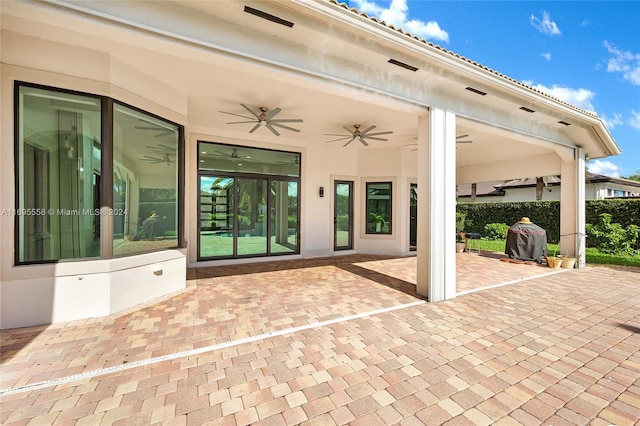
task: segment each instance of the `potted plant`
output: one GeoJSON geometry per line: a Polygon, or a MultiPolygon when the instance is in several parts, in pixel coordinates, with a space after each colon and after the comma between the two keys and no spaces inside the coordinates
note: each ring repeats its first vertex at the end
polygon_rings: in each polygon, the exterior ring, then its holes
{"type": "Polygon", "coordinates": [[[456,252],[459,253],[463,253],[466,247],[466,243],[462,232],[456,232],[456,252]]]}
{"type": "Polygon", "coordinates": [[[386,223],[385,216],[381,214],[375,212],[371,212],[370,215],[372,220],[375,224],[375,231],[377,232],[381,232],[382,228],[382,226],[386,223]]]}
{"type": "Polygon", "coordinates": [[[464,230],[466,218],[466,214],[461,212],[456,212],[456,253],[462,253],[466,248],[466,243],[463,230],[464,230]]]}

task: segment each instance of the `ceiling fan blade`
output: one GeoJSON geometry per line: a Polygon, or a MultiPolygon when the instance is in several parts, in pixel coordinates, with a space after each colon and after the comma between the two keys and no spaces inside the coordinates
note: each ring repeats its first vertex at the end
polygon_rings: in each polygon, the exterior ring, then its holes
{"type": "Polygon", "coordinates": [[[245,108],[253,117],[259,121],[260,119],[259,115],[257,114],[252,110],[244,104],[241,104],[241,106],[245,108]]]}
{"type": "Polygon", "coordinates": [[[362,136],[358,138],[360,141],[365,147],[369,145],[368,144],[364,139],[362,136]]]}
{"type": "Polygon", "coordinates": [[[362,135],[367,134],[367,133],[377,127],[374,125],[372,125],[366,129],[362,131],[361,132],[360,134],[362,135]]]}
{"type": "Polygon", "coordinates": [[[249,117],[244,115],[228,112],[222,111],[219,112],[230,115],[237,116],[242,118],[249,119],[249,120],[253,119],[253,117],[249,117]]]}
{"type": "Polygon", "coordinates": [[[349,139],[354,137],[352,136],[344,136],[342,137],[328,141],[325,143],[330,143],[332,142],[344,140],[349,139]]]}
{"type": "Polygon", "coordinates": [[[252,123],[256,123],[256,120],[251,120],[249,121],[245,121],[229,122],[225,124],[241,124],[252,123]]]}
{"type": "Polygon", "coordinates": [[[275,126],[286,129],[292,131],[296,132],[300,132],[300,130],[287,126],[271,121],[272,122],[268,122],[267,126],[275,126]]]}
{"type": "Polygon", "coordinates": [[[384,141],[388,141],[389,140],[385,138],[381,138],[369,136],[368,135],[366,136],[361,136],[361,138],[364,138],[374,140],[384,141]]]}
{"type": "Polygon", "coordinates": [[[259,128],[261,124],[259,122],[248,132],[251,133],[252,133],[259,128]]]}
{"type": "Polygon", "coordinates": [[[392,131],[384,131],[386,132],[382,132],[372,133],[362,134],[362,136],[369,137],[373,136],[377,136],[387,134],[391,134],[394,132],[392,131]]]}
{"type": "Polygon", "coordinates": [[[350,129],[345,126],[342,127],[348,132],[355,138],[356,136],[355,131],[350,129]]]}
{"type": "Polygon", "coordinates": [[[456,139],[461,139],[469,136],[468,134],[464,134],[462,135],[456,136],[456,139]]]}
{"type": "Polygon", "coordinates": [[[461,141],[456,141],[456,143],[464,143],[469,144],[473,142],[474,141],[468,140],[459,140],[461,141]]]}
{"type": "Polygon", "coordinates": [[[267,122],[266,126],[274,135],[278,136],[280,135],[278,131],[277,133],[277,130],[267,122]]]}
{"type": "Polygon", "coordinates": [[[345,147],[355,140],[356,138],[356,136],[353,136],[347,143],[342,146],[345,147]]]}
{"type": "Polygon", "coordinates": [[[303,120],[301,119],[273,119],[269,120],[266,120],[273,124],[274,123],[283,123],[287,122],[291,123],[296,122],[303,122],[303,120]]]}
{"type": "Polygon", "coordinates": [[[281,111],[281,109],[277,107],[269,112],[268,113],[265,117],[264,121],[269,121],[276,115],[281,111]]]}

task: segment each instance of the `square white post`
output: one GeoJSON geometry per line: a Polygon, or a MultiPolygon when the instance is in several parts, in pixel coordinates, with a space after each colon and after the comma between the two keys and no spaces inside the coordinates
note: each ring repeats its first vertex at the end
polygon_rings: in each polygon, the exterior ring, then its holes
{"type": "Polygon", "coordinates": [[[585,267],[585,249],[586,245],[585,236],[586,231],[585,228],[586,219],[585,210],[585,156],[583,148],[576,148],[574,151],[573,161],[562,161],[561,166],[561,183],[560,228],[560,254],[575,257],[578,259],[576,264],[579,269],[585,267]]]}
{"type": "Polygon", "coordinates": [[[419,116],[418,137],[418,213],[417,236],[417,292],[428,297],[429,301],[436,302],[453,298],[456,294],[455,214],[456,210],[456,153],[455,148],[456,116],[452,111],[431,107],[428,116],[419,116]]]}

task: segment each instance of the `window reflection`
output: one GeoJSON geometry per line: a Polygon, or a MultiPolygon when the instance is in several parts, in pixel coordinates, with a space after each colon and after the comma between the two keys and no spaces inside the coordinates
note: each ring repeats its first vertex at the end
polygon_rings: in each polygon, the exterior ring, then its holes
{"type": "Polygon", "coordinates": [[[20,125],[18,129],[18,202],[16,211],[18,215],[18,262],[33,262],[75,258],[96,257],[100,255],[100,217],[95,210],[99,208],[99,194],[101,171],[101,115],[99,98],[59,92],[38,88],[21,86],[19,90],[18,107],[20,125]]]}
{"type": "Polygon", "coordinates": [[[117,103],[114,108],[114,151],[113,155],[114,197],[114,225],[113,248],[115,256],[178,246],[178,228],[178,151],[179,131],[178,126],[117,103]]]}

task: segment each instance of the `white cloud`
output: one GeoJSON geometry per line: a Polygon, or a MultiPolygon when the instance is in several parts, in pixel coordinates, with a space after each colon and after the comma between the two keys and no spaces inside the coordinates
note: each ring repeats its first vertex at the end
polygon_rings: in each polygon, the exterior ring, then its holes
{"type": "Polygon", "coordinates": [[[541,32],[548,35],[560,35],[561,31],[560,30],[555,22],[551,21],[549,13],[545,11],[542,11],[542,17],[541,19],[532,14],[530,17],[530,22],[533,27],[537,29],[541,32]]]}
{"type": "Polygon", "coordinates": [[[366,0],[353,0],[354,6],[361,11],[374,16],[386,23],[409,32],[410,33],[428,40],[439,40],[449,42],[449,35],[445,30],[441,29],[438,23],[434,21],[425,22],[417,19],[409,19],[408,14],[407,0],[392,0],[388,8],[383,7],[374,2],[366,0]]]}
{"type": "Polygon", "coordinates": [[[577,107],[589,111],[593,111],[595,110],[591,102],[595,95],[595,93],[588,89],[581,88],[577,89],[555,85],[549,87],[539,84],[535,85],[529,84],[536,89],[577,107]]]}
{"type": "Polygon", "coordinates": [[[623,123],[622,115],[618,113],[614,113],[614,116],[611,118],[603,114],[599,116],[603,121],[608,129],[610,130],[614,129],[616,125],[624,124],[623,123]]]}
{"type": "Polygon", "coordinates": [[[640,130],[640,112],[636,112],[635,110],[632,110],[632,116],[629,120],[628,123],[634,128],[640,130]]]}
{"type": "Polygon", "coordinates": [[[629,51],[622,51],[612,44],[606,41],[602,42],[612,56],[608,59],[607,66],[607,72],[622,73],[624,79],[635,85],[640,85],[640,54],[633,53],[629,51]]]}
{"type": "Polygon", "coordinates": [[[547,52],[548,53],[542,53],[540,56],[544,58],[548,61],[552,60],[551,59],[551,54],[547,52]]]}
{"type": "Polygon", "coordinates": [[[611,177],[620,178],[620,173],[619,168],[613,163],[607,160],[593,160],[588,162],[586,166],[588,171],[594,173],[603,175],[611,177]]]}

